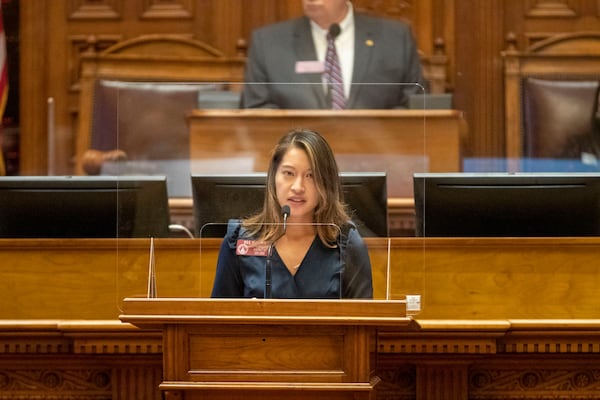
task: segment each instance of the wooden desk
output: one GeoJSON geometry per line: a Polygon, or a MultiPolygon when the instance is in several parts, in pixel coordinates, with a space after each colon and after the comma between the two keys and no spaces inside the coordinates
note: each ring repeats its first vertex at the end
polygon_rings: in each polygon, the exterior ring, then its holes
{"type": "MultiPolygon", "coordinates": [[[[408,294],[422,294],[422,311],[417,317],[427,319],[542,319],[600,318],[600,267],[597,261],[600,253],[600,238],[478,238],[472,239],[450,238],[391,238],[389,242],[390,254],[388,267],[388,238],[366,238],[373,269],[375,299],[400,298],[408,294]]],[[[144,297],[146,292],[149,255],[149,239],[52,240],[16,240],[2,239],[0,243],[0,313],[3,319],[114,319],[119,315],[124,297],[144,297]]],[[[158,297],[208,297],[211,291],[220,239],[156,239],[155,246],[158,297]]]]}
{"type": "MultiPolygon", "coordinates": [[[[600,367],[600,268],[597,264],[600,238],[482,238],[474,239],[430,238],[391,238],[390,246],[391,294],[422,294],[424,307],[413,326],[378,327],[377,346],[370,351],[377,356],[377,400],[389,400],[401,398],[437,400],[452,398],[508,398],[521,400],[554,397],[565,399],[596,398],[600,385],[596,372],[600,367]]],[[[157,386],[162,380],[163,335],[158,331],[142,331],[115,320],[124,309],[123,297],[145,294],[148,265],[148,240],[11,240],[0,240],[0,337],[0,376],[9,377],[11,385],[1,388],[5,396],[36,398],[52,393],[67,398],[100,397],[125,400],[141,398],[162,399],[157,386]]],[[[206,296],[211,286],[219,239],[156,239],[155,244],[158,294],[160,298],[206,296]]],[[[366,239],[372,259],[376,298],[386,297],[387,238],[366,239]]],[[[177,315],[194,314],[193,308],[177,308],[177,315]]],[[[361,386],[370,391],[369,383],[361,386]]]]}
{"type": "Polygon", "coordinates": [[[239,158],[243,168],[248,168],[247,160],[252,159],[253,171],[266,172],[272,149],[283,134],[294,128],[301,127],[318,131],[327,139],[337,157],[340,169],[344,171],[388,171],[388,196],[392,198],[412,197],[412,173],[417,172],[456,172],[461,170],[461,146],[467,130],[462,112],[455,110],[279,110],[253,109],[249,110],[196,110],[189,116],[190,138],[190,156],[191,160],[229,159],[232,164],[239,158]]]}

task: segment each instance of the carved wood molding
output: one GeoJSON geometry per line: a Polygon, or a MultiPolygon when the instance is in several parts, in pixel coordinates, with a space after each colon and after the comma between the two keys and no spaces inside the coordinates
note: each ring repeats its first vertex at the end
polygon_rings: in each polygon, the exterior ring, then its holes
{"type": "Polygon", "coordinates": [[[527,12],[525,16],[535,18],[572,18],[577,17],[577,13],[569,0],[528,0],[527,5],[527,12]]]}
{"type": "Polygon", "coordinates": [[[23,355],[74,354],[88,354],[92,355],[107,354],[162,354],[162,333],[158,331],[143,331],[126,324],[119,324],[113,321],[81,322],[62,323],[49,321],[40,325],[39,323],[25,320],[13,322],[9,320],[0,322],[0,355],[19,354],[23,355]]]}
{"type": "Polygon", "coordinates": [[[441,387],[449,397],[434,397],[438,398],[467,398],[471,400],[530,399],[597,399],[600,388],[600,375],[599,360],[582,358],[576,360],[554,359],[556,360],[511,358],[500,361],[488,359],[482,362],[474,358],[472,364],[468,364],[447,360],[447,364],[438,364],[420,359],[406,364],[402,361],[384,362],[376,374],[383,380],[378,387],[377,400],[405,400],[419,398],[427,390],[427,386],[433,386],[433,382],[428,379],[423,382],[427,375],[436,375],[438,381],[445,382],[441,387]],[[463,375],[466,367],[467,375],[463,375]]]}
{"type": "Polygon", "coordinates": [[[115,334],[116,337],[108,337],[99,335],[95,338],[85,337],[63,338],[58,337],[54,338],[40,337],[3,338],[3,345],[0,349],[0,354],[38,354],[42,355],[51,354],[157,354],[162,353],[162,338],[161,333],[148,337],[148,334],[125,337],[121,334],[115,334]]]}
{"type": "Polygon", "coordinates": [[[554,34],[536,43],[527,49],[523,56],[530,55],[533,53],[542,54],[550,53],[554,54],[579,56],[586,55],[592,55],[596,56],[599,45],[600,37],[600,32],[596,31],[578,31],[580,32],[554,34]],[[586,48],[590,53],[588,54],[585,53],[586,48]]]}
{"type": "Polygon", "coordinates": [[[68,4],[68,8],[67,12],[69,20],[107,20],[122,19],[122,0],[71,0],[68,4]]]}
{"type": "Polygon", "coordinates": [[[400,366],[378,368],[376,372],[381,379],[381,381],[377,388],[377,400],[383,400],[393,399],[396,400],[414,400],[417,386],[417,374],[415,365],[398,365],[400,366]]]}
{"type": "Polygon", "coordinates": [[[88,56],[98,54],[114,45],[122,40],[122,35],[72,35],[67,38],[70,43],[68,50],[69,66],[69,91],[76,92],[80,90],[81,68],[81,60],[83,55],[88,56]]]}
{"type": "Polygon", "coordinates": [[[528,49],[537,46],[538,43],[545,41],[554,36],[558,34],[558,32],[530,32],[523,35],[525,43],[524,42],[524,47],[528,49]]]}
{"type": "Polygon", "coordinates": [[[161,396],[159,388],[162,372],[160,355],[148,359],[142,355],[135,358],[122,356],[110,359],[55,357],[37,357],[25,360],[14,357],[0,361],[0,400],[10,399],[63,400],[103,400],[110,399],[131,400],[136,399],[160,400],[161,396]]]}
{"type": "Polygon", "coordinates": [[[0,396],[0,400],[11,399],[65,400],[86,399],[160,399],[159,383],[162,375],[162,333],[158,331],[142,331],[128,324],[112,321],[0,320],[0,396]]]}
{"type": "Polygon", "coordinates": [[[196,57],[225,58],[224,53],[202,41],[192,39],[188,34],[147,34],[122,41],[108,48],[99,55],[103,56],[118,55],[128,58],[143,57],[148,57],[153,59],[170,58],[180,60],[196,57]]]}
{"type": "Polygon", "coordinates": [[[72,399],[101,399],[111,398],[112,389],[111,370],[104,368],[91,368],[87,367],[79,368],[44,368],[28,367],[4,369],[0,367],[0,399],[30,398],[43,399],[49,398],[72,399]]]}
{"type": "Polygon", "coordinates": [[[409,20],[414,20],[414,18],[410,18],[410,15],[415,9],[414,1],[398,0],[377,0],[373,1],[354,1],[353,3],[357,12],[360,12],[394,18],[409,20]]]}
{"type": "Polygon", "coordinates": [[[188,19],[193,17],[193,0],[179,0],[175,1],[171,0],[170,1],[162,0],[143,0],[142,8],[142,12],[140,16],[141,19],[188,19]]]}
{"type": "MultiPolygon", "coordinates": [[[[417,321],[415,325],[402,328],[389,327],[378,333],[377,376],[381,379],[377,391],[377,400],[406,400],[418,398],[467,398],[471,400],[528,399],[596,399],[600,388],[600,320],[489,320],[477,321],[443,320],[417,321]],[[447,397],[431,396],[431,390],[443,390],[447,397]]],[[[161,381],[162,334],[158,331],[144,331],[116,321],[18,321],[0,321],[0,400],[17,398],[60,399],[161,398],[157,383],[161,381]],[[146,393],[145,397],[131,397],[131,393],[146,393]]]]}
{"type": "Polygon", "coordinates": [[[475,320],[468,323],[464,321],[416,321],[422,328],[416,332],[379,332],[377,351],[382,354],[450,354],[480,355],[501,354],[600,354],[600,320],[519,321],[479,321],[475,320]]]}
{"type": "Polygon", "coordinates": [[[567,362],[563,361],[555,362],[540,359],[539,365],[535,366],[527,363],[512,362],[506,365],[495,365],[475,366],[470,369],[469,376],[469,399],[495,399],[504,398],[519,399],[523,398],[582,399],[596,399],[600,388],[600,370],[597,366],[597,362],[593,362],[582,360],[578,363],[567,362]]]}
{"type": "Polygon", "coordinates": [[[561,353],[575,353],[577,354],[590,353],[600,354],[600,337],[598,337],[598,332],[593,332],[583,332],[577,335],[549,334],[544,334],[542,337],[531,334],[531,337],[513,338],[509,337],[502,340],[498,344],[498,353],[533,353],[537,354],[544,353],[556,354],[561,353]]]}
{"type": "Polygon", "coordinates": [[[497,352],[497,344],[495,338],[478,337],[478,335],[461,337],[439,337],[435,335],[431,337],[408,334],[393,338],[385,334],[379,336],[378,345],[378,353],[431,354],[492,354],[497,352]]]}

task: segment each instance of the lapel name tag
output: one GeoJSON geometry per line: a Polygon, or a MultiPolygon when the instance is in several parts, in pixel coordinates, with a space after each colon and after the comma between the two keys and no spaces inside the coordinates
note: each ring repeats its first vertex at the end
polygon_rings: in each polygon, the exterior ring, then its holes
{"type": "Polygon", "coordinates": [[[263,242],[252,240],[247,240],[239,239],[236,244],[236,255],[241,256],[266,256],[268,249],[268,245],[263,242]]]}
{"type": "Polygon", "coordinates": [[[299,74],[318,73],[323,73],[325,68],[324,67],[324,63],[320,61],[316,60],[314,61],[297,61],[295,65],[295,72],[299,74]]]}

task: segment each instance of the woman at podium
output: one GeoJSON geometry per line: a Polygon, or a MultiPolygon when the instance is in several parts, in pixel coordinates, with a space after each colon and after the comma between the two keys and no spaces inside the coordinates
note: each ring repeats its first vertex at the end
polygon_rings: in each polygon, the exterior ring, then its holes
{"type": "Polygon", "coordinates": [[[332,150],[324,138],[316,132],[308,130],[293,130],[283,136],[273,151],[268,170],[263,211],[242,220],[231,220],[220,249],[212,297],[299,298],[373,298],[371,266],[368,251],[356,227],[351,221],[344,202],[338,168],[332,150]]]}

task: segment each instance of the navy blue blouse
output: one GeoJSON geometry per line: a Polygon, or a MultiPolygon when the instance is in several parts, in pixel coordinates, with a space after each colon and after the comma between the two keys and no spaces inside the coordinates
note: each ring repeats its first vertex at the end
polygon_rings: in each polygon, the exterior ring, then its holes
{"type": "MultiPolygon", "coordinates": [[[[291,274],[281,259],[275,246],[272,253],[271,260],[272,279],[271,290],[273,298],[304,298],[308,299],[359,298],[373,298],[371,266],[367,248],[354,225],[349,224],[343,231],[336,248],[330,248],[324,245],[318,237],[315,238],[295,275],[291,274]]],[[[263,298],[265,290],[266,252],[264,246],[248,251],[247,248],[253,246],[254,240],[242,226],[239,220],[231,220],[228,225],[227,233],[221,245],[212,293],[212,297],[249,298],[263,298]],[[246,251],[241,247],[246,245],[246,251]]]]}

